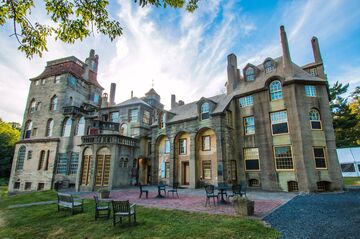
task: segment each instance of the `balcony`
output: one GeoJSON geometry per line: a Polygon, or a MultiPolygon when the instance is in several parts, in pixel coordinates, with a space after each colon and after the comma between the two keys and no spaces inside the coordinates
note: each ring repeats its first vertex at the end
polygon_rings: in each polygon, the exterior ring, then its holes
{"type": "Polygon", "coordinates": [[[93,135],[83,136],[81,137],[83,146],[84,145],[95,144],[118,144],[128,146],[135,147],[137,142],[137,139],[132,138],[115,134],[117,135],[93,135]]]}
{"type": "Polygon", "coordinates": [[[74,115],[82,113],[84,111],[80,108],[75,106],[66,106],[64,107],[63,108],[63,114],[65,115],[69,115],[74,114],[74,115]]]}
{"type": "Polygon", "coordinates": [[[98,126],[100,130],[109,130],[119,132],[119,123],[111,122],[102,121],[98,121],[98,126]]]}

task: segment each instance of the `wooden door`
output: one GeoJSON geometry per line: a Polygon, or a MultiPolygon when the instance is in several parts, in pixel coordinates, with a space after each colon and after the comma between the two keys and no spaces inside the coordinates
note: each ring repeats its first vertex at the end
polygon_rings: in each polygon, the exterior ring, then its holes
{"type": "Polygon", "coordinates": [[[184,182],[183,180],[184,185],[189,185],[190,177],[190,171],[189,162],[184,162],[183,164],[184,172],[183,171],[184,178],[184,182]]]}
{"type": "Polygon", "coordinates": [[[82,170],[81,184],[84,185],[89,185],[90,181],[90,171],[91,165],[92,155],[84,155],[83,161],[82,170]]]}
{"type": "Polygon", "coordinates": [[[97,155],[96,172],[96,181],[95,185],[98,186],[108,186],[109,182],[110,164],[111,159],[111,155],[97,155]]]}

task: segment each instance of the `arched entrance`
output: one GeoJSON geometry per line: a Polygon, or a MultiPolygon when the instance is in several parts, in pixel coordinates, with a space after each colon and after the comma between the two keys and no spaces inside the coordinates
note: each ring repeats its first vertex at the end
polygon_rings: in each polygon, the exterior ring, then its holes
{"type": "Polygon", "coordinates": [[[150,179],[151,165],[149,165],[149,160],[144,157],[140,157],[138,160],[138,178],[139,176],[138,182],[142,184],[148,184],[150,183],[150,179]]]}
{"type": "Polygon", "coordinates": [[[109,184],[109,179],[111,160],[111,154],[110,150],[106,147],[102,147],[104,148],[99,149],[96,156],[96,171],[95,186],[97,187],[101,187],[108,186],[109,184]]]}
{"type": "Polygon", "coordinates": [[[204,128],[199,130],[196,136],[196,151],[195,155],[196,159],[196,181],[202,181],[203,183],[216,184],[218,183],[217,166],[217,152],[216,137],[215,133],[212,129],[208,128],[204,128]]]}
{"type": "Polygon", "coordinates": [[[176,135],[174,142],[174,146],[175,163],[176,166],[174,172],[176,172],[176,175],[174,176],[179,184],[182,185],[186,186],[190,184],[190,137],[189,133],[185,132],[181,132],[176,135]]]}
{"type": "Polygon", "coordinates": [[[170,142],[167,136],[163,135],[159,136],[156,142],[156,143],[155,151],[156,159],[155,165],[157,174],[155,178],[157,179],[157,182],[165,182],[166,184],[170,184],[170,142]]]}
{"type": "Polygon", "coordinates": [[[93,156],[93,153],[91,149],[90,148],[86,148],[83,153],[82,165],[81,178],[81,185],[85,186],[89,186],[90,184],[90,177],[91,173],[90,168],[91,170],[91,164],[93,156]]]}

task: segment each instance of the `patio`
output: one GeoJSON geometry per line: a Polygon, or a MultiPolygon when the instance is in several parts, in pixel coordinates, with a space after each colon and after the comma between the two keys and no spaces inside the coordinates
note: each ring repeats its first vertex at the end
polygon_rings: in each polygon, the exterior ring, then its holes
{"type": "MultiPolygon", "coordinates": [[[[205,207],[205,189],[178,189],[179,198],[176,197],[172,198],[171,193],[168,197],[160,199],[155,197],[158,195],[158,188],[155,186],[146,186],[146,189],[150,191],[147,200],[143,194],[143,198],[139,198],[139,187],[130,187],[111,191],[110,197],[114,200],[128,200],[133,203],[146,207],[152,208],[175,209],[196,212],[203,212],[213,214],[235,215],[235,211],[232,203],[225,205],[212,205],[205,207]]],[[[247,191],[247,197],[255,202],[255,212],[254,216],[258,218],[262,218],[271,212],[276,208],[287,202],[298,194],[293,193],[277,192],[253,191],[247,191]]],[[[97,192],[81,192],[74,194],[78,194],[83,198],[92,198],[97,192]]]]}

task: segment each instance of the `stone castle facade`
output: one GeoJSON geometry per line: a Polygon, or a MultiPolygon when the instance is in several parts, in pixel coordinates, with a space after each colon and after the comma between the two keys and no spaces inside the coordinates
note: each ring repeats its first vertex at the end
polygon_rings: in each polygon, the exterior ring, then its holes
{"type": "Polygon", "coordinates": [[[335,139],[329,107],[327,83],[317,37],[312,37],[311,42],[315,61],[302,67],[292,63],[285,31],[282,25],[280,31],[282,56],[277,58],[266,58],[261,65],[248,64],[240,71],[237,67],[237,60],[234,54],[228,55],[226,93],[208,98],[202,97],[198,101],[186,104],[172,95],[170,110],[165,110],[159,95],[152,88],[141,98],[133,97],[119,104],[115,103],[115,83],[111,84],[110,96],[103,92],[103,88],[97,81],[98,57],[92,49],[85,63],[73,56],[48,62],[43,73],[32,79],[25,111],[21,139],[16,146],[8,192],[73,187],[81,191],[106,188],[111,189],[132,184],[135,174],[141,184],[156,184],[161,181],[171,185],[177,183],[185,187],[197,188],[204,183],[217,184],[221,182],[232,183],[244,183],[249,187],[275,191],[313,191],[340,190],[342,186],[342,176],[336,153],[335,139]]]}

